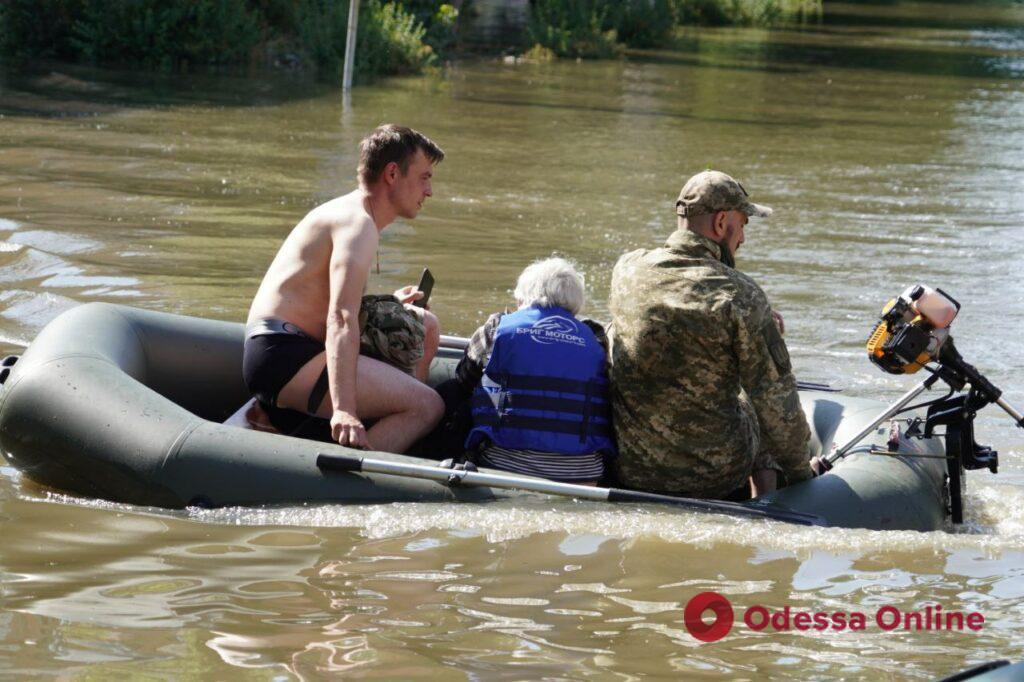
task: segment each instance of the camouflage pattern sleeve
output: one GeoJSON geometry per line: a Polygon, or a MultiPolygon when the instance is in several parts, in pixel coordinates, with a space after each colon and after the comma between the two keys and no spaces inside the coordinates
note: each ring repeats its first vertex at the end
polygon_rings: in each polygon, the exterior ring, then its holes
{"type": "Polygon", "coordinates": [[[760,429],[761,451],[769,453],[784,472],[789,482],[793,483],[811,478],[813,474],[809,464],[809,449],[810,429],[801,406],[787,348],[775,322],[764,294],[758,288],[747,308],[738,300],[734,302],[733,316],[736,327],[735,344],[741,383],[755,409],[760,429]]]}

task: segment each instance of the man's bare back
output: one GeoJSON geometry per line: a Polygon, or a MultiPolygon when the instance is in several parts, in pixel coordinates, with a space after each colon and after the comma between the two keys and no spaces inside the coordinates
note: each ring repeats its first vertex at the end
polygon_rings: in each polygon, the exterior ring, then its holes
{"type": "MultiPolygon", "coordinates": [[[[243,371],[248,387],[263,403],[317,415],[331,420],[332,434],[339,444],[401,452],[434,426],[444,411],[438,394],[417,380],[387,364],[359,355],[359,308],[382,230],[398,217],[413,219],[431,193],[432,168],[445,155],[432,141],[411,129],[388,125],[378,128],[360,144],[360,188],[312,209],[289,234],[267,272],[250,309],[243,371]],[[367,433],[362,423],[365,418],[378,420],[367,433]]],[[[426,331],[423,358],[414,371],[422,381],[439,342],[439,324],[430,312],[421,313],[426,331]]],[[[410,303],[423,296],[415,287],[406,287],[395,293],[403,303],[410,303]]]]}
{"type": "Polygon", "coordinates": [[[319,340],[325,340],[330,294],[329,269],[335,245],[355,247],[359,250],[353,254],[353,267],[360,271],[366,265],[362,276],[363,286],[358,291],[362,295],[379,239],[379,233],[364,205],[366,194],[358,189],[313,209],[299,222],[286,239],[269,267],[250,308],[248,323],[263,319],[275,318],[290,322],[319,340]],[[361,258],[364,251],[369,251],[369,258],[361,258]]]}

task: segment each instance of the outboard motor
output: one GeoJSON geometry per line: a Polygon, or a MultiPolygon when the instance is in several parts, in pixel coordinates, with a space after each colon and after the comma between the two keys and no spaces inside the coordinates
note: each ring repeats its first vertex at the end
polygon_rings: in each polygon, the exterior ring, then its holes
{"type": "MultiPolygon", "coordinates": [[[[1018,427],[1024,428],[1024,416],[1002,398],[1002,392],[962,357],[955,347],[949,328],[960,309],[960,304],[942,290],[915,284],[883,307],[881,319],[868,338],[867,349],[870,360],[884,371],[894,374],[912,374],[924,369],[931,375],[899,399],[868,426],[827,458],[831,463],[842,457],[855,445],[883,422],[902,412],[928,406],[923,432],[917,419],[906,434],[928,438],[940,434],[945,437],[950,511],[954,523],[963,523],[962,495],[965,470],[988,468],[992,473],[998,472],[998,453],[986,446],[977,445],[974,438],[974,420],[979,410],[994,402],[1014,419],[1018,427]],[[951,388],[949,395],[922,405],[906,407],[915,398],[941,380],[951,388]],[[935,428],[945,426],[945,433],[937,434],[935,428]]],[[[899,446],[897,439],[890,439],[890,450],[899,446]]]]}

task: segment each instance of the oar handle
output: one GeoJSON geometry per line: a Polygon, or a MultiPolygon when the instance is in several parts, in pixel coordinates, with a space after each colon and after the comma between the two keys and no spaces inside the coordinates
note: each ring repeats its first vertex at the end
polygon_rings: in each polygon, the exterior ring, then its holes
{"type": "Polygon", "coordinates": [[[363,468],[363,458],[344,455],[327,455],[322,453],[317,455],[316,466],[321,469],[335,471],[352,472],[360,472],[363,468]]]}

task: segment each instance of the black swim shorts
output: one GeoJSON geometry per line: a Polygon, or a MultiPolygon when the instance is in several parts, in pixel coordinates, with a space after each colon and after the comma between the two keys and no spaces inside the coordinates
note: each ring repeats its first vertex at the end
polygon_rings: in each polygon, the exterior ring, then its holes
{"type": "MultiPolygon", "coordinates": [[[[293,324],[279,319],[267,319],[254,322],[247,327],[243,358],[243,378],[248,389],[264,406],[276,407],[280,390],[314,357],[325,350],[324,343],[317,340],[293,324]]],[[[306,411],[315,415],[327,391],[328,385],[326,366],[311,391],[306,411]]]]}

